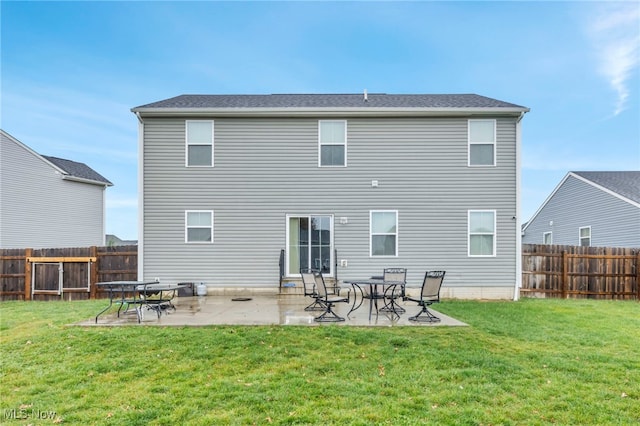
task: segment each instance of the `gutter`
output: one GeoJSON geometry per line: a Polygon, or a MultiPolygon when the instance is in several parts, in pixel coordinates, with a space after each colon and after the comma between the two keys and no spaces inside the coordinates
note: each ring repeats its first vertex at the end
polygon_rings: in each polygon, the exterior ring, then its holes
{"type": "Polygon", "coordinates": [[[139,112],[132,109],[139,122],[138,127],[138,173],[137,177],[138,191],[138,216],[137,220],[138,240],[138,264],[137,273],[138,279],[143,279],[144,275],[144,250],[145,246],[144,237],[144,181],[143,177],[144,165],[144,122],[139,112]]]}
{"type": "Polygon", "coordinates": [[[301,116],[305,117],[332,116],[338,115],[346,117],[399,116],[403,117],[426,116],[468,116],[472,115],[485,116],[519,116],[518,122],[529,109],[527,108],[427,108],[352,108],[348,107],[342,108],[177,108],[173,108],[134,108],[130,111],[135,113],[140,121],[142,115],[149,117],[174,116],[212,116],[210,115],[235,117],[244,116],[301,116]]]}
{"type": "Polygon", "coordinates": [[[90,179],[82,178],[66,174],[65,173],[62,177],[63,180],[66,180],[78,182],[98,185],[106,187],[112,186],[114,185],[110,182],[98,181],[90,179]]]}

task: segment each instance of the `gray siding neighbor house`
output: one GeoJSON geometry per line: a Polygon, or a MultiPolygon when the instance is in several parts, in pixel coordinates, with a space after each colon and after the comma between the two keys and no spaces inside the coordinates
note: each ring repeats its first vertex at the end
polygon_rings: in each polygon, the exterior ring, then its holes
{"type": "Polygon", "coordinates": [[[523,243],[615,247],[640,247],[640,171],[599,171],[583,172],[575,171],[567,174],[529,221],[523,228],[523,243]]]}
{"type": "Polygon", "coordinates": [[[139,121],[140,183],[139,278],[173,282],[190,281],[206,283],[210,291],[279,290],[279,256],[283,249],[285,281],[298,282],[300,267],[320,268],[325,275],[344,280],[380,275],[385,267],[407,267],[409,286],[419,286],[426,270],[447,270],[442,297],[516,299],[520,280],[519,167],[521,120],[529,108],[477,95],[411,95],[365,94],[184,95],[133,108],[139,121]]]}
{"type": "Polygon", "coordinates": [[[0,154],[0,248],[46,248],[85,247],[105,244],[105,200],[106,188],[113,184],[83,163],[38,154],[21,142],[4,131],[0,130],[1,143],[0,154]]]}

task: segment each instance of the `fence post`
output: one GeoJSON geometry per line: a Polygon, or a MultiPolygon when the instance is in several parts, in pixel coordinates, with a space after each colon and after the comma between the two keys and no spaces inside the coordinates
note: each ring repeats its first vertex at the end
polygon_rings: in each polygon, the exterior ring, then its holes
{"type": "Polygon", "coordinates": [[[92,299],[96,299],[96,290],[97,292],[96,286],[97,278],[98,260],[99,262],[97,247],[95,246],[91,246],[90,251],[90,256],[95,257],[96,261],[90,263],[90,280],[89,285],[90,289],[89,298],[92,299]]]}
{"type": "Polygon", "coordinates": [[[562,252],[562,298],[566,299],[568,296],[567,289],[568,291],[568,283],[569,279],[568,270],[568,257],[567,252],[566,250],[562,252]]]}
{"type": "Polygon", "coordinates": [[[32,264],[27,259],[32,256],[32,249],[30,248],[25,249],[25,253],[24,288],[24,300],[31,300],[31,276],[32,264]]]}
{"type": "Polygon", "coordinates": [[[638,251],[636,258],[635,268],[636,272],[636,285],[637,299],[640,303],[640,251],[638,251]]]}

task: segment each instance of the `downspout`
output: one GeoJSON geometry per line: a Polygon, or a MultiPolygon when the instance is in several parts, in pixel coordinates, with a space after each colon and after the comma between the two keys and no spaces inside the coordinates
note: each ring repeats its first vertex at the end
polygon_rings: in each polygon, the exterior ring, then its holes
{"type": "Polygon", "coordinates": [[[144,159],[143,155],[144,151],[143,147],[144,139],[144,123],[139,112],[136,111],[135,114],[139,122],[138,129],[138,173],[137,177],[138,189],[138,240],[138,270],[137,274],[138,280],[144,280],[144,218],[143,205],[144,207],[143,188],[143,183],[144,159]]]}
{"type": "Polygon", "coordinates": [[[102,204],[102,246],[106,246],[106,231],[107,211],[107,207],[106,198],[107,194],[106,191],[108,187],[107,185],[103,185],[102,204]]]}
{"type": "Polygon", "coordinates": [[[521,125],[520,123],[524,116],[525,111],[521,111],[520,115],[516,121],[516,207],[515,218],[516,254],[515,264],[516,268],[516,274],[515,278],[513,300],[518,302],[520,290],[522,283],[522,254],[521,211],[521,125]]]}

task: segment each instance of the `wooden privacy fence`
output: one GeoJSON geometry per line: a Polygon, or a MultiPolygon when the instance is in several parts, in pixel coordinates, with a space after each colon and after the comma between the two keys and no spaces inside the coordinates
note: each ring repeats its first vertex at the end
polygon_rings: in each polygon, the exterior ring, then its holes
{"type": "Polygon", "coordinates": [[[104,292],[98,292],[94,283],[104,281],[137,280],[137,246],[94,247],[83,248],[31,249],[0,249],[0,300],[32,300],[67,299],[71,300],[104,297],[104,292]]]}
{"type": "Polygon", "coordinates": [[[636,299],[640,301],[640,248],[613,248],[523,244],[522,259],[523,269],[521,295],[535,297],[636,299]]]}
{"type": "MultiPolygon", "coordinates": [[[[0,300],[20,299],[24,300],[77,299],[104,297],[104,292],[98,292],[94,283],[104,281],[137,280],[137,246],[116,246],[110,247],[68,248],[58,249],[0,249],[0,300]]],[[[542,297],[579,297],[633,299],[640,300],[640,249],[523,244],[522,257],[523,270],[521,294],[525,296],[542,297]]]]}

